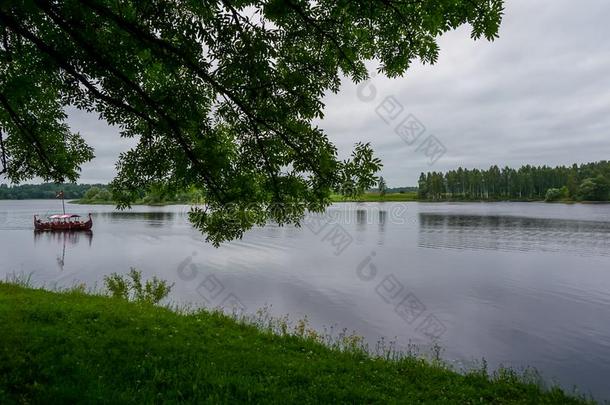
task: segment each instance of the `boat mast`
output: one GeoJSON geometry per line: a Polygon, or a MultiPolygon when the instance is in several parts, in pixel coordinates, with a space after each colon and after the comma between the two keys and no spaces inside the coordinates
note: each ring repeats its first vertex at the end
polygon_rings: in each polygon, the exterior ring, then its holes
{"type": "Polygon", "coordinates": [[[62,205],[62,209],[64,216],[65,214],[65,207],[64,198],[64,194],[63,190],[59,190],[61,191],[57,194],[57,197],[61,197],[62,205]]]}

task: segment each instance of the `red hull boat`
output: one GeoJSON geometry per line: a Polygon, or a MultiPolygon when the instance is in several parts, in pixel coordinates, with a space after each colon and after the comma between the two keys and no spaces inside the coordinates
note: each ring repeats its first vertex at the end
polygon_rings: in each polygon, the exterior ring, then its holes
{"type": "Polygon", "coordinates": [[[44,222],[35,215],[34,216],[34,227],[36,231],[87,231],[92,229],[92,221],[91,214],[88,214],[88,221],[81,221],[79,215],[75,214],[56,214],[48,217],[49,221],[44,222]]]}

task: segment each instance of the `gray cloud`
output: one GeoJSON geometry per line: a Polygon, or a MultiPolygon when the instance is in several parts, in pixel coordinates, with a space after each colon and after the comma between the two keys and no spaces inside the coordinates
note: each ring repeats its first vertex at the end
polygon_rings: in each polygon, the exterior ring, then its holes
{"type": "Polygon", "coordinates": [[[608,111],[610,104],[610,45],[606,40],[610,31],[607,21],[610,11],[610,3],[601,0],[585,2],[508,0],[499,39],[492,43],[470,40],[468,26],[447,34],[440,39],[441,53],[436,66],[424,66],[417,64],[401,79],[374,78],[371,83],[379,92],[375,102],[368,104],[357,100],[355,85],[345,83],[341,93],[327,97],[326,117],[320,124],[343,151],[358,140],[370,140],[384,162],[383,174],[391,186],[415,184],[420,171],[452,169],[459,165],[470,167],[487,167],[492,164],[516,166],[523,164],[567,164],[605,159],[610,156],[610,118],[608,111]],[[447,153],[431,168],[425,156],[405,144],[375,113],[375,107],[385,97],[391,95],[422,121],[430,134],[437,136],[447,148],[447,153]]]}
{"type": "MultiPolygon", "coordinates": [[[[567,0],[507,0],[505,17],[498,40],[492,43],[483,40],[471,41],[469,27],[463,27],[440,38],[441,53],[436,65],[426,66],[416,63],[404,78],[392,79],[377,77],[371,82],[377,90],[377,97],[373,103],[361,102],[356,95],[356,85],[345,81],[341,93],[326,96],[325,118],[318,123],[338,146],[342,156],[347,156],[356,141],[370,141],[384,162],[383,174],[390,186],[415,185],[420,171],[452,169],[460,165],[466,167],[487,167],[492,164],[515,166],[523,164],[569,164],[610,158],[610,90],[610,42],[610,28],[606,20],[610,15],[610,3],[606,0],[586,0],[578,3],[567,0]],[[407,146],[375,112],[376,105],[386,96],[395,96],[408,113],[412,113],[425,124],[428,134],[433,134],[445,144],[447,152],[433,167],[429,166],[426,157],[413,146],[407,146]]],[[[134,144],[133,140],[120,139],[117,128],[109,127],[92,115],[70,110],[70,123],[96,150],[96,159],[83,167],[81,182],[106,182],[112,178],[117,155],[134,144]]]]}
{"type": "Polygon", "coordinates": [[[107,183],[114,177],[115,171],[115,165],[118,159],[120,153],[128,150],[136,145],[136,139],[128,139],[120,137],[118,128],[113,126],[109,126],[104,120],[99,120],[97,114],[89,113],[75,109],[67,110],[69,123],[73,131],[79,132],[88,144],[95,149],[95,158],[91,161],[82,166],[81,178],[78,182],[87,183],[107,183]]]}

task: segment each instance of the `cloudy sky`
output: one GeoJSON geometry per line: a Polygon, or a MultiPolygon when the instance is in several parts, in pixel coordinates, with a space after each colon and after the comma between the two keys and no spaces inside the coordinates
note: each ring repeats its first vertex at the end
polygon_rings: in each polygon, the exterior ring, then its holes
{"type": "MultiPolygon", "coordinates": [[[[345,82],[340,93],[326,97],[325,119],[318,123],[337,145],[343,156],[347,155],[357,141],[370,141],[385,165],[382,174],[390,186],[415,185],[420,172],[431,170],[445,171],[459,166],[486,168],[493,164],[516,167],[523,164],[550,165],[580,163],[610,158],[610,0],[585,0],[577,3],[572,0],[507,0],[500,38],[493,42],[471,40],[469,27],[465,26],[440,38],[441,53],[438,62],[431,66],[414,65],[405,77],[391,80],[378,75],[358,91],[357,85],[345,82]],[[401,121],[413,122],[410,113],[426,128],[409,146],[394,130],[401,121]],[[427,148],[434,138],[443,146],[427,148]]],[[[83,167],[81,183],[108,182],[114,176],[114,164],[119,152],[130,147],[130,141],[119,139],[117,130],[91,116],[76,111],[70,113],[70,124],[83,135],[96,150],[96,159],[83,167]]]]}

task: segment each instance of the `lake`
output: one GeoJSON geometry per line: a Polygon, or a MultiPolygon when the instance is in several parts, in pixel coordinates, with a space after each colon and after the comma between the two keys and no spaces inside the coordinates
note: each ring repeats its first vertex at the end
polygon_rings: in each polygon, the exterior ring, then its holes
{"type": "Polygon", "coordinates": [[[214,248],[187,221],[188,206],[138,207],[120,213],[111,206],[67,204],[67,210],[81,214],[92,213],[94,224],[92,234],[34,234],[31,214],[45,215],[61,207],[58,201],[31,200],[27,201],[0,201],[0,276],[31,273],[34,283],[51,287],[83,283],[101,288],[104,276],[112,272],[127,273],[133,265],[148,277],[157,276],[175,283],[171,298],[172,302],[251,313],[267,305],[275,316],[289,314],[293,320],[306,316],[315,329],[347,329],[365,337],[372,347],[383,337],[403,349],[414,343],[424,352],[437,342],[443,348],[442,357],[457,367],[471,367],[483,358],[492,369],[502,364],[519,370],[527,366],[535,367],[547,381],[554,381],[571,390],[573,385],[599,399],[610,399],[610,268],[610,205],[515,203],[348,203],[333,205],[324,215],[309,215],[301,227],[269,225],[248,231],[243,239],[214,248]]]}

